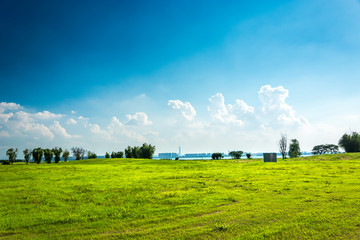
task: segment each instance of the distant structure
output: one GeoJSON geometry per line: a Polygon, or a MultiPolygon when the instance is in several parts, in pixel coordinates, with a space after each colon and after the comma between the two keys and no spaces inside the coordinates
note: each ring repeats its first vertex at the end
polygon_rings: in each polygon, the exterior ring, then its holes
{"type": "Polygon", "coordinates": [[[181,156],[181,146],[179,146],[179,151],[178,156],[181,156]]]}
{"type": "Polygon", "coordinates": [[[263,153],[264,161],[265,162],[277,162],[277,154],[275,153],[263,153]]]}
{"type": "Polygon", "coordinates": [[[211,157],[211,153],[187,153],[189,154],[184,154],[184,157],[187,158],[198,158],[207,157],[211,157]]]}
{"type": "Polygon", "coordinates": [[[177,158],[179,155],[176,153],[159,153],[158,156],[160,159],[168,159],[177,158]]]}

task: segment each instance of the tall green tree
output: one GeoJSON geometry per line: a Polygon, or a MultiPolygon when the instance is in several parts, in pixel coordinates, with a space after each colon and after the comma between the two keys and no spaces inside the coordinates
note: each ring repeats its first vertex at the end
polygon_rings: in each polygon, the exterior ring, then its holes
{"type": "Polygon", "coordinates": [[[110,158],[110,154],[107,152],[106,151],[105,158],[110,158]]]}
{"type": "Polygon", "coordinates": [[[216,160],[215,159],[217,160],[223,158],[223,154],[218,152],[217,153],[213,153],[212,155],[212,159],[216,160]]]}
{"type": "Polygon", "coordinates": [[[58,163],[60,161],[62,150],[62,148],[60,148],[56,147],[52,149],[52,151],[55,157],[54,156],[55,163],[58,163]]]}
{"type": "Polygon", "coordinates": [[[144,143],[140,148],[139,150],[140,154],[139,158],[153,159],[153,155],[155,151],[155,146],[153,146],[150,144],[144,143]]]}
{"type": "Polygon", "coordinates": [[[125,151],[125,157],[128,158],[132,158],[133,157],[132,154],[132,149],[129,145],[124,151],[125,151]]]}
{"type": "Polygon", "coordinates": [[[32,153],[34,161],[38,164],[40,164],[40,163],[42,159],[43,153],[44,153],[43,149],[39,148],[34,148],[36,149],[33,149],[32,153]]]}
{"type": "Polygon", "coordinates": [[[68,150],[66,149],[65,149],[62,156],[64,160],[64,162],[67,162],[68,158],[70,154],[68,150]]]}
{"type": "Polygon", "coordinates": [[[9,160],[9,161],[12,165],[15,161],[17,156],[18,149],[11,148],[7,150],[6,155],[8,156],[9,160]]]}
{"type": "Polygon", "coordinates": [[[124,152],[120,151],[118,152],[114,152],[114,150],[111,154],[111,158],[123,158],[124,152]]]}
{"type": "Polygon", "coordinates": [[[50,149],[44,149],[44,156],[46,163],[50,164],[52,160],[53,154],[52,150],[50,149]]]}
{"type": "Polygon", "coordinates": [[[300,146],[298,140],[296,139],[291,139],[291,144],[290,142],[289,150],[288,154],[290,158],[296,158],[301,156],[300,146]]]}
{"type": "Polygon", "coordinates": [[[360,152],[360,136],[357,132],[353,132],[349,134],[346,134],[346,133],[340,138],[339,142],[339,146],[343,148],[345,151],[349,153],[354,152],[360,152]]]}
{"type": "Polygon", "coordinates": [[[30,160],[32,151],[30,149],[27,149],[23,150],[24,157],[26,164],[28,164],[30,160]]]}

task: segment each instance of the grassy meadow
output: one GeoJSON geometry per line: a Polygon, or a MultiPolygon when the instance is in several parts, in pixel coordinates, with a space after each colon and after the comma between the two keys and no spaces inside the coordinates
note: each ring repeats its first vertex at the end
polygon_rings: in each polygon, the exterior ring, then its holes
{"type": "Polygon", "coordinates": [[[317,156],[287,160],[280,160],[276,163],[265,163],[260,160],[223,160],[189,161],[117,159],[104,159],[86,160],[55,164],[31,164],[17,163],[13,165],[0,166],[0,239],[245,239],[360,239],[360,154],[338,154],[317,156]]]}

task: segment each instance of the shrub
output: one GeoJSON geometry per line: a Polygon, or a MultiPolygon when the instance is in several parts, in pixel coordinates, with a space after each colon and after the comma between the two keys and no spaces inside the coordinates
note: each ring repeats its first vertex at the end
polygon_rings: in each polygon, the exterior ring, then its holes
{"type": "Polygon", "coordinates": [[[67,162],[68,158],[70,154],[68,150],[66,149],[65,149],[62,156],[64,160],[64,162],[67,162]]]}
{"type": "Polygon", "coordinates": [[[114,150],[111,154],[111,158],[123,158],[124,152],[120,151],[118,152],[114,152],[114,150]]]}
{"type": "Polygon", "coordinates": [[[88,159],[96,159],[97,157],[97,156],[94,152],[88,151],[88,155],[87,153],[88,157],[88,159]]]}
{"type": "Polygon", "coordinates": [[[247,159],[251,159],[251,153],[246,153],[246,155],[247,159]]]}

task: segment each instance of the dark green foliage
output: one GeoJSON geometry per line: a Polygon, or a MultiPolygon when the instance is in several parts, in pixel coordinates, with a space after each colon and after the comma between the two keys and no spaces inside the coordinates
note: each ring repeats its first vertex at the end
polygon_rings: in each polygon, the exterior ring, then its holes
{"type": "Polygon", "coordinates": [[[7,150],[6,154],[9,158],[9,161],[12,165],[13,163],[14,162],[15,162],[17,155],[17,153],[18,149],[11,148],[7,150]]]}
{"type": "Polygon", "coordinates": [[[79,147],[74,147],[70,150],[72,150],[74,157],[75,155],[76,160],[84,159],[85,151],[83,148],[79,147]]]}
{"type": "Polygon", "coordinates": [[[34,161],[38,164],[40,164],[40,162],[41,162],[44,151],[44,150],[40,148],[36,148],[34,149],[33,149],[32,153],[34,161]]]}
{"type": "Polygon", "coordinates": [[[64,160],[64,162],[67,162],[68,158],[70,154],[68,150],[66,149],[65,149],[62,156],[64,160]]]}
{"type": "Polygon", "coordinates": [[[88,154],[88,159],[96,159],[97,157],[97,156],[94,152],[88,151],[87,156],[88,154]]]}
{"type": "Polygon", "coordinates": [[[111,158],[123,158],[124,152],[120,151],[118,152],[114,152],[114,150],[111,154],[111,158]]]}
{"type": "Polygon", "coordinates": [[[125,157],[128,158],[132,158],[132,149],[129,145],[125,150],[125,157]]]}
{"type": "Polygon", "coordinates": [[[140,148],[140,158],[147,159],[152,159],[153,155],[155,151],[155,146],[153,146],[150,144],[144,143],[140,148]]]}
{"type": "Polygon", "coordinates": [[[234,159],[241,159],[241,155],[243,154],[243,151],[232,151],[228,154],[234,159]]]}
{"type": "Polygon", "coordinates": [[[213,153],[212,155],[212,159],[218,159],[216,160],[223,158],[223,157],[222,153],[213,153]]]}
{"type": "Polygon", "coordinates": [[[51,149],[44,149],[44,153],[45,161],[46,163],[50,164],[53,156],[53,153],[51,149]]]}
{"type": "Polygon", "coordinates": [[[246,155],[247,159],[251,159],[251,153],[246,153],[246,155]]]}
{"type": "Polygon", "coordinates": [[[338,146],[334,144],[324,144],[322,145],[318,145],[314,146],[312,150],[312,154],[317,155],[319,155],[327,153],[335,154],[339,152],[338,150],[338,146]]]}
{"type": "Polygon", "coordinates": [[[107,152],[106,151],[105,158],[110,158],[110,154],[107,152]]]}
{"type": "Polygon", "coordinates": [[[155,151],[155,146],[153,146],[150,144],[145,143],[140,147],[136,146],[132,147],[128,146],[125,150],[125,157],[128,158],[143,158],[152,159],[153,155],[155,151]]]}
{"type": "Polygon", "coordinates": [[[10,165],[11,164],[9,160],[2,160],[1,163],[3,165],[10,165]]]}
{"type": "Polygon", "coordinates": [[[291,144],[290,142],[289,150],[288,154],[290,158],[296,158],[301,156],[300,146],[298,140],[296,139],[291,139],[291,144]]]}
{"type": "Polygon", "coordinates": [[[31,156],[31,152],[33,152],[29,149],[25,149],[24,151],[23,149],[24,159],[27,165],[29,163],[31,156]]]}
{"type": "Polygon", "coordinates": [[[354,152],[360,152],[360,136],[357,132],[353,132],[350,134],[344,134],[339,141],[339,146],[343,148],[344,148],[345,151],[349,153],[354,152]]]}
{"type": "Polygon", "coordinates": [[[62,151],[62,148],[58,148],[56,147],[52,149],[52,151],[55,157],[54,159],[56,164],[57,163],[61,160],[60,159],[62,151]]]}

